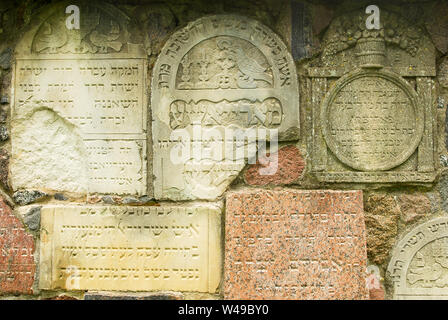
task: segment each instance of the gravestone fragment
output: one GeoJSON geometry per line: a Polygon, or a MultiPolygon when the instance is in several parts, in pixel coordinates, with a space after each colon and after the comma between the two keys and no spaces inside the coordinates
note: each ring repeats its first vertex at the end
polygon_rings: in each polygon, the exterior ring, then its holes
{"type": "Polygon", "coordinates": [[[226,216],[224,294],[224,299],[366,299],[368,295],[365,278],[366,264],[366,248],[362,198],[362,191],[309,191],[287,190],[282,191],[252,190],[231,193],[226,196],[226,216]]]}
{"type": "Polygon", "coordinates": [[[216,15],[198,19],[172,35],[163,48],[155,65],[152,81],[151,105],[153,122],[154,192],[156,199],[186,200],[191,199],[214,199],[220,196],[244,167],[246,159],[256,156],[257,141],[297,139],[299,134],[298,87],[295,66],[288,50],[279,37],[266,27],[255,20],[236,15],[216,15]]]}
{"type": "Polygon", "coordinates": [[[31,27],[17,46],[15,54],[12,117],[12,151],[11,168],[13,189],[29,189],[91,193],[146,194],[146,144],[147,138],[146,107],[147,103],[146,74],[146,57],[142,45],[132,43],[128,30],[130,19],[114,7],[101,3],[90,2],[79,5],[82,16],[80,29],[68,29],[65,25],[65,5],[54,5],[42,13],[31,23],[31,27]]]}
{"type": "Polygon", "coordinates": [[[148,291],[165,290],[206,292],[215,293],[220,282],[221,272],[221,241],[220,237],[221,223],[221,209],[218,205],[205,204],[200,206],[140,206],[136,207],[116,206],[43,206],[41,210],[40,280],[39,287],[43,289],[126,291],[148,291]]]}
{"type": "Polygon", "coordinates": [[[421,224],[405,235],[397,244],[392,253],[392,257],[387,270],[387,275],[392,283],[394,292],[393,299],[448,299],[448,217],[440,217],[421,224]]]}
{"type": "Polygon", "coordinates": [[[253,185],[266,185],[270,184],[277,185],[288,184],[292,183],[300,178],[305,168],[305,161],[299,149],[294,146],[291,145],[280,148],[275,154],[268,154],[267,157],[259,158],[256,164],[250,165],[244,175],[246,183],[253,185]],[[271,174],[262,174],[262,168],[271,168],[272,170],[271,174]]]}
{"type": "Polygon", "coordinates": [[[412,25],[403,18],[382,9],[380,30],[366,30],[364,12],[355,12],[335,19],[329,28],[324,38],[322,55],[309,65],[312,126],[309,136],[313,167],[312,171],[319,180],[329,182],[390,183],[391,182],[432,182],[435,178],[436,160],[434,154],[436,139],[434,134],[436,97],[435,88],[435,48],[420,28],[412,25]]]}

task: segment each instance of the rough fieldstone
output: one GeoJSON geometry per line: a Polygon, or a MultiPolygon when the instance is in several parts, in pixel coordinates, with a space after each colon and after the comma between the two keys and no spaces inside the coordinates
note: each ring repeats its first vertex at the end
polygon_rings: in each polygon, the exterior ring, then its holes
{"type": "Polygon", "coordinates": [[[367,232],[367,251],[370,262],[380,265],[385,262],[393,245],[398,232],[397,224],[399,220],[401,213],[399,206],[393,196],[385,194],[373,194],[368,197],[364,207],[367,232]]]}
{"type": "Polygon", "coordinates": [[[26,233],[21,222],[12,212],[11,208],[5,204],[4,200],[0,199],[0,289],[0,293],[12,293],[31,294],[34,280],[34,275],[36,267],[34,261],[34,252],[35,248],[32,236],[26,233]]]}
{"type": "Polygon", "coordinates": [[[25,205],[42,200],[48,196],[47,194],[40,191],[35,190],[31,191],[27,190],[22,190],[24,191],[18,191],[13,194],[13,198],[14,202],[20,205],[25,205]]]}
{"type": "Polygon", "coordinates": [[[29,210],[29,211],[24,217],[24,222],[30,230],[34,231],[38,231],[40,227],[40,220],[41,206],[37,207],[35,207],[29,210]]]}
{"type": "Polygon", "coordinates": [[[436,48],[444,54],[448,52],[448,4],[444,1],[438,3],[433,9],[431,14],[429,14],[426,23],[425,23],[428,31],[433,41],[436,48]]]}
{"type": "Polygon", "coordinates": [[[401,219],[406,223],[414,222],[420,219],[431,212],[431,204],[430,199],[426,196],[422,194],[402,194],[397,197],[398,202],[401,212],[401,219]]]}
{"type": "Polygon", "coordinates": [[[10,48],[5,49],[0,55],[0,68],[6,70],[10,69],[11,65],[12,49],[10,48]]]}
{"type": "Polygon", "coordinates": [[[61,201],[63,201],[68,200],[68,196],[67,198],[64,194],[60,193],[55,193],[54,196],[55,199],[61,201]]]}
{"type": "Polygon", "coordinates": [[[305,162],[299,150],[294,146],[290,145],[282,148],[276,153],[272,155],[268,154],[263,159],[258,159],[256,164],[250,165],[245,173],[245,182],[251,185],[261,185],[274,184],[276,185],[289,184],[300,178],[305,168],[305,162]],[[270,174],[261,174],[260,169],[268,170],[270,174]],[[276,167],[273,162],[277,161],[278,165],[276,167]],[[272,170],[268,169],[271,167],[273,168],[272,170]]]}
{"type": "Polygon", "coordinates": [[[124,292],[120,293],[112,292],[87,292],[84,297],[84,300],[182,300],[183,296],[181,293],[167,292],[141,293],[140,294],[134,293],[128,293],[124,292]]]}

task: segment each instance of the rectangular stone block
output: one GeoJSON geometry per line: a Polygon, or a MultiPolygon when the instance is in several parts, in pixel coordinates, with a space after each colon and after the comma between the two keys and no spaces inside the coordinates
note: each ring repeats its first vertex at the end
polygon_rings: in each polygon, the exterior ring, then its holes
{"type": "Polygon", "coordinates": [[[227,194],[226,211],[224,294],[226,299],[367,299],[367,291],[365,282],[366,254],[365,230],[362,195],[362,191],[311,191],[287,190],[283,191],[251,190],[227,194]]]}
{"type": "Polygon", "coordinates": [[[63,207],[59,206],[48,206],[41,209],[40,289],[46,289],[130,291],[141,291],[164,290],[210,292],[214,293],[220,283],[221,273],[220,221],[221,209],[218,205],[207,204],[199,206],[148,206],[142,207],[80,206],[63,207]]]}

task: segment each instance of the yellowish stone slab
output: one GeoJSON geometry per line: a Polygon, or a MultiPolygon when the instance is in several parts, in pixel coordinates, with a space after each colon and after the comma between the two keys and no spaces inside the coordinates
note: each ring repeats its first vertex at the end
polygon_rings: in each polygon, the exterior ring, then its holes
{"type": "Polygon", "coordinates": [[[215,292],[221,279],[221,246],[220,242],[221,224],[221,206],[202,203],[200,206],[154,206],[148,207],[78,206],[65,207],[57,206],[48,206],[41,209],[40,289],[145,291],[156,290],[165,290],[215,292]]]}

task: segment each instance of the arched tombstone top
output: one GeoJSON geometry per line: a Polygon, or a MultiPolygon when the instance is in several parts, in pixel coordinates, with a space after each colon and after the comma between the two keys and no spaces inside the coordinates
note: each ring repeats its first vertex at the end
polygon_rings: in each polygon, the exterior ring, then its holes
{"type": "Polygon", "coordinates": [[[32,19],[29,29],[20,40],[15,50],[16,55],[20,57],[50,57],[55,55],[67,57],[72,56],[78,57],[90,54],[102,55],[127,56],[131,55],[144,57],[145,55],[142,44],[131,43],[130,28],[131,19],[119,9],[106,3],[82,1],[75,2],[71,1],[45,6],[32,19]],[[77,5],[80,10],[80,29],[67,29],[66,21],[70,14],[66,13],[66,8],[70,5],[77,5]]]}
{"type": "MultiPolygon", "coordinates": [[[[279,36],[258,21],[243,16],[226,14],[207,16],[195,20],[173,34],[164,45],[154,66],[151,89],[151,108],[153,121],[154,191],[156,198],[177,200],[194,199],[217,199],[242,169],[247,158],[255,157],[255,153],[248,150],[244,158],[233,155],[235,135],[228,135],[231,130],[243,132],[262,130],[277,130],[274,134],[280,140],[295,140],[299,138],[299,93],[295,64],[288,49],[279,36]],[[180,134],[183,129],[182,137],[193,136],[192,145],[202,145],[202,153],[196,157],[192,155],[195,149],[183,148],[188,154],[182,163],[173,163],[170,157],[179,146],[174,136],[180,134]],[[194,137],[195,129],[204,133],[201,138],[194,137]],[[206,138],[212,131],[221,135],[206,138]]],[[[260,139],[273,141],[271,134],[265,135],[260,139]]]]}

